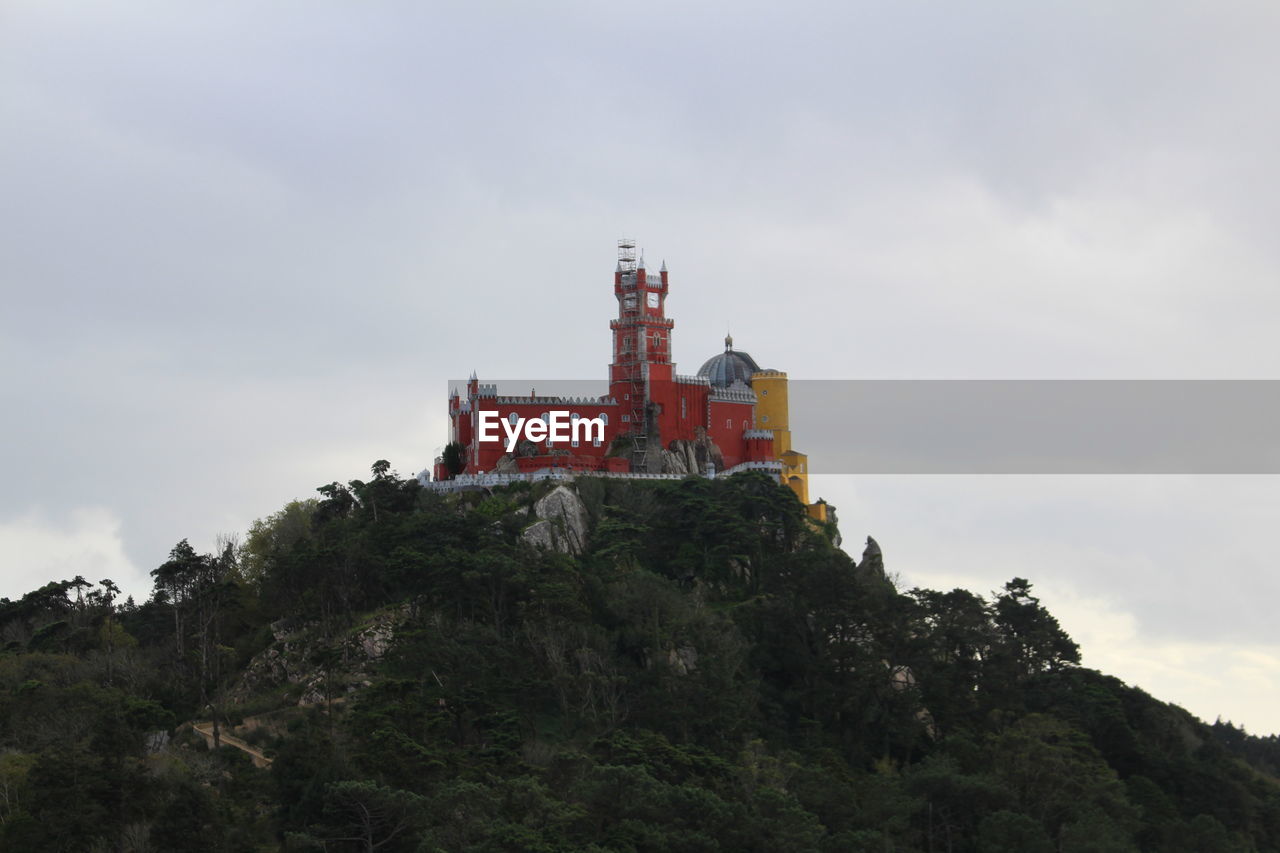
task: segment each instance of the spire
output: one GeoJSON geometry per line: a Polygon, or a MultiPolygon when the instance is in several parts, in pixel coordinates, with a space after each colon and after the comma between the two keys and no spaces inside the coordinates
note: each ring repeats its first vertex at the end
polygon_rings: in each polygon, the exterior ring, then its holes
{"type": "Polygon", "coordinates": [[[638,268],[645,269],[646,267],[644,256],[644,250],[641,248],[638,265],[638,268]]]}
{"type": "Polygon", "coordinates": [[[660,269],[660,272],[668,272],[666,263],[664,258],[662,262],[660,269]]]}

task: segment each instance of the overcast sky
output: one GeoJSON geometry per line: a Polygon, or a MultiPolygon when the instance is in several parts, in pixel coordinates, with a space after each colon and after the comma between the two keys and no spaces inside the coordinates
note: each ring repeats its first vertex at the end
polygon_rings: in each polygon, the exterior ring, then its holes
{"type": "MultiPolygon", "coordinates": [[[[488,376],[606,377],[616,238],[628,234],[671,269],[675,359],[687,373],[720,348],[725,329],[762,364],[804,379],[1023,378],[1280,378],[1280,115],[1275,3],[588,3],[144,3],[0,0],[0,425],[7,488],[0,492],[0,595],[16,596],[55,577],[111,577],[140,598],[150,592],[149,573],[184,536],[200,548],[328,482],[362,476],[381,457],[407,476],[428,465],[445,440],[445,383],[474,369],[488,376]]],[[[1273,628],[1280,487],[1275,477],[875,476],[818,477],[816,492],[836,504],[851,552],[871,533],[904,584],[991,591],[1016,574],[1028,577],[1083,648],[1086,661],[1211,720],[1221,714],[1257,732],[1280,731],[1280,639],[1273,628]]]]}

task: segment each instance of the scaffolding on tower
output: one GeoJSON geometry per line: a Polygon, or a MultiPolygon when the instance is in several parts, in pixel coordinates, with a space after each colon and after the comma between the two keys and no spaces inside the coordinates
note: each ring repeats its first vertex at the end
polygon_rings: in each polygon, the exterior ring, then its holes
{"type": "Polygon", "coordinates": [[[629,238],[622,238],[618,240],[618,264],[621,271],[625,273],[633,273],[637,270],[636,261],[636,240],[629,238]]]}
{"type": "Polygon", "coordinates": [[[632,461],[642,471],[647,465],[647,392],[642,355],[644,344],[641,339],[645,334],[644,328],[637,321],[642,312],[638,303],[640,283],[637,276],[637,245],[635,239],[622,238],[617,241],[618,251],[618,270],[622,275],[622,287],[626,290],[636,290],[631,308],[624,307],[619,319],[627,329],[626,334],[634,335],[634,348],[624,357],[627,386],[629,434],[637,442],[632,461]]]}

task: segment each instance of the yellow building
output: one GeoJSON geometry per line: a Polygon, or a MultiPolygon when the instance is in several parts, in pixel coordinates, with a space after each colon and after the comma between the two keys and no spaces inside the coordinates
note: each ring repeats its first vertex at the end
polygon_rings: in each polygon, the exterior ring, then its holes
{"type": "Polygon", "coordinates": [[[764,369],[752,373],[750,384],[757,396],[756,415],[756,428],[772,430],[775,457],[783,463],[782,479],[793,491],[804,505],[809,516],[820,521],[826,521],[826,506],[824,502],[810,503],[808,484],[808,456],[792,448],[789,414],[788,374],[783,371],[764,369]]]}
{"type": "Polygon", "coordinates": [[[733,349],[733,336],[726,336],[724,353],[715,355],[704,363],[697,374],[717,387],[730,387],[739,382],[750,387],[756,397],[754,428],[772,431],[774,456],[783,464],[781,480],[791,488],[805,507],[810,518],[823,522],[828,521],[827,504],[822,501],[810,504],[808,492],[808,456],[792,448],[789,421],[788,376],[782,371],[761,368],[748,353],[733,349]]]}

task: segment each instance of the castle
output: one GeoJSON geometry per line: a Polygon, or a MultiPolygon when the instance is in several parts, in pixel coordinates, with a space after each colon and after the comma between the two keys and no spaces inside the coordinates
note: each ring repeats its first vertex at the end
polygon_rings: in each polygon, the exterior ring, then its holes
{"type": "Polygon", "coordinates": [[[788,378],[785,372],[760,368],[748,353],[733,349],[733,337],[726,337],[724,351],[707,360],[695,376],[676,374],[672,354],[673,320],[665,315],[670,278],[665,261],[656,275],[647,271],[642,253],[637,262],[634,240],[620,240],[614,277],[617,317],[610,321],[613,349],[606,397],[499,396],[496,385],[481,383],[473,372],[463,395],[455,388],[449,394],[450,450],[434,464],[433,481],[473,481],[485,475],[534,475],[551,471],[592,472],[615,476],[675,476],[761,470],[776,475],[795,492],[813,519],[826,520],[825,502],[808,503],[808,457],[792,448],[788,409],[788,378]],[[513,436],[517,425],[538,420],[549,426],[559,418],[574,425],[571,434],[507,443],[485,427],[505,420],[513,436]],[[595,431],[577,429],[579,420],[599,426],[595,431]]]}

